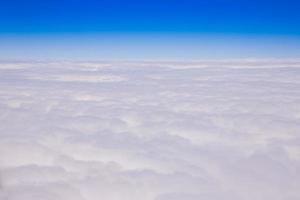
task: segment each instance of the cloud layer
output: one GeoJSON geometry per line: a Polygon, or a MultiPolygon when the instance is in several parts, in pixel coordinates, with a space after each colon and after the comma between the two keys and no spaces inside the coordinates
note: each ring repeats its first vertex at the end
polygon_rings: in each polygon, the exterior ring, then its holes
{"type": "Polygon", "coordinates": [[[295,200],[300,198],[300,60],[229,60],[227,61],[171,62],[48,62],[0,61],[0,199],[7,200],[141,200],[203,200],[295,200]]]}

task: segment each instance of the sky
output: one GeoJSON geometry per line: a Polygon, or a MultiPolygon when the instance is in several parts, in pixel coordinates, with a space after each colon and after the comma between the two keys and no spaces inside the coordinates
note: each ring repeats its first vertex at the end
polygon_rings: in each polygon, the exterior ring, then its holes
{"type": "Polygon", "coordinates": [[[38,58],[101,59],[194,59],[217,58],[268,57],[300,57],[300,16],[299,12],[300,5],[299,1],[275,1],[217,0],[203,1],[189,0],[185,1],[173,0],[153,1],[119,0],[109,0],[99,1],[91,0],[83,1],[75,0],[71,1],[67,0],[39,1],[33,0],[21,1],[0,1],[0,51],[2,59],[21,58],[38,58]]]}

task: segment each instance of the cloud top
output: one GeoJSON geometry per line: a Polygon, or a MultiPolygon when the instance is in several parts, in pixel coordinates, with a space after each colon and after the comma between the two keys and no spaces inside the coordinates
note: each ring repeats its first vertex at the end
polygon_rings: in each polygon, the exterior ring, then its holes
{"type": "Polygon", "coordinates": [[[156,62],[152,61],[126,62],[86,62],[58,61],[54,62],[30,61],[0,61],[0,199],[11,200],[36,200],[40,199],[59,200],[94,200],[98,199],[115,200],[194,200],[198,199],[213,200],[266,200],[295,200],[300,198],[300,81],[300,60],[274,60],[239,60],[180,62],[156,62]]]}

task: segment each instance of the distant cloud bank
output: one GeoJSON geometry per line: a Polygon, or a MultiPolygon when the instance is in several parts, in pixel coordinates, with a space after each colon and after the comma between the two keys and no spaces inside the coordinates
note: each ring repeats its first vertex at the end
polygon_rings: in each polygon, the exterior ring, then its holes
{"type": "Polygon", "coordinates": [[[300,59],[275,59],[261,60],[249,59],[247,60],[213,60],[186,62],[132,61],[123,62],[95,61],[0,61],[0,200],[11,200],[171,200],[300,200],[300,59]]]}

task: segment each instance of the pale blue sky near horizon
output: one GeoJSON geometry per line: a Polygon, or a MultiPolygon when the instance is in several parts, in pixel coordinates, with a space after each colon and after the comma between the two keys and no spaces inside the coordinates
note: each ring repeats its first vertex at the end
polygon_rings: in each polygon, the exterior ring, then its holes
{"type": "Polygon", "coordinates": [[[23,35],[9,34],[0,36],[0,59],[64,59],[87,60],[170,60],[190,60],[213,59],[229,59],[252,58],[300,58],[300,38],[293,36],[246,35],[236,34],[199,34],[179,33],[175,34],[163,33],[150,33],[138,34],[134,33],[118,34],[117,33],[103,34],[96,33],[92,34],[29,34],[23,35]]]}

